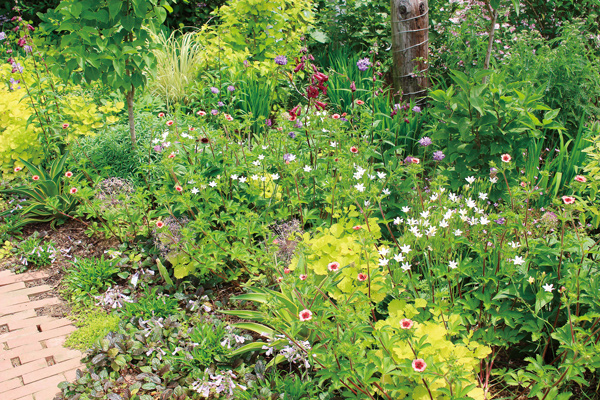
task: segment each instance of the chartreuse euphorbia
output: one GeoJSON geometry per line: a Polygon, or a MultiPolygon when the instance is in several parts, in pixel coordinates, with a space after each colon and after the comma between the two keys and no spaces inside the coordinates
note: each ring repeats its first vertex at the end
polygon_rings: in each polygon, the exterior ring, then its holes
{"type": "Polygon", "coordinates": [[[452,332],[447,329],[461,324],[461,318],[459,314],[441,315],[434,310],[430,310],[435,316],[429,320],[421,322],[415,321],[409,329],[401,329],[401,320],[418,318],[419,310],[427,307],[427,301],[419,298],[412,302],[396,299],[389,303],[389,318],[375,322],[375,332],[393,332],[391,352],[384,354],[384,349],[372,350],[382,357],[391,355],[397,365],[406,365],[408,369],[414,359],[424,359],[427,365],[426,369],[422,372],[399,375],[383,375],[382,380],[384,387],[405,387],[411,379],[417,386],[410,392],[402,389],[394,395],[399,399],[407,397],[416,400],[430,400],[432,394],[434,399],[450,399],[449,393],[463,392],[469,398],[480,400],[485,398],[483,390],[477,387],[476,372],[479,367],[480,360],[485,358],[491,352],[490,348],[465,338],[458,343],[451,341],[452,332]]]}

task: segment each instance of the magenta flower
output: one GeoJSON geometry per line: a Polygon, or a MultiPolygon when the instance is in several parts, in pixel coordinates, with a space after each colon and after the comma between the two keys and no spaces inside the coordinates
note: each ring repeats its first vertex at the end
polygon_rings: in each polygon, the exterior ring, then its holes
{"type": "Polygon", "coordinates": [[[369,68],[371,64],[369,58],[367,57],[368,58],[361,59],[357,62],[357,66],[359,70],[363,72],[369,69],[369,68]]]}

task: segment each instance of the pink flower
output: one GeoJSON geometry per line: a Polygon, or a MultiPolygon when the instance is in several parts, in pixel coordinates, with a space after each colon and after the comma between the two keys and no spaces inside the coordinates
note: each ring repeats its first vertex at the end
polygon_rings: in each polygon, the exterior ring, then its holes
{"type": "Polygon", "coordinates": [[[284,271],[285,274],[287,274],[291,273],[291,270],[289,268],[285,268],[284,271]]]}
{"type": "Polygon", "coordinates": [[[303,274],[299,276],[299,279],[303,281],[306,280],[307,276],[308,275],[303,274]]]}
{"type": "Polygon", "coordinates": [[[571,204],[575,203],[575,198],[571,196],[563,196],[562,199],[565,204],[571,204]]]}
{"type": "Polygon", "coordinates": [[[170,120],[166,122],[167,126],[172,126],[174,123],[174,121],[172,120],[170,120]]]}
{"type": "Polygon", "coordinates": [[[337,114],[333,114],[332,117],[334,119],[340,119],[340,115],[336,113],[337,114]]]}
{"type": "Polygon", "coordinates": [[[15,174],[16,173],[22,170],[22,168],[20,167],[15,167],[14,170],[15,174]]]}
{"type": "Polygon", "coordinates": [[[63,125],[62,123],[62,128],[65,129],[69,127],[69,124],[68,123],[64,123],[63,125]]]}
{"type": "Polygon", "coordinates": [[[312,312],[306,308],[299,313],[299,317],[300,321],[307,321],[311,319],[312,319],[312,312]]]}
{"type": "Polygon", "coordinates": [[[364,103],[364,101],[360,100],[356,100],[356,104],[359,105],[363,105],[364,103]]]}
{"type": "Polygon", "coordinates": [[[329,263],[327,268],[328,268],[329,271],[334,272],[338,270],[339,270],[340,266],[341,265],[337,262],[332,262],[330,263],[329,263]]]}
{"type": "Polygon", "coordinates": [[[352,228],[354,230],[359,230],[363,227],[361,225],[357,225],[352,228]]]}
{"type": "Polygon", "coordinates": [[[412,163],[417,164],[421,163],[420,162],[420,159],[413,157],[411,159],[412,163]]]}
{"type": "Polygon", "coordinates": [[[403,329],[409,329],[413,326],[414,322],[411,320],[407,318],[405,318],[400,321],[400,327],[403,329]]]}
{"type": "Polygon", "coordinates": [[[69,194],[74,194],[79,190],[76,188],[71,188],[69,192],[71,193],[69,194]]]}
{"type": "Polygon", "coordinates": [[[507,163],[511,161],[512,159],[512,157],[508,154],[503,154],[501,157],[501,159],[502,161],[507,163]]]}
{"type": "Polygon", "coordinates": [[[197,115],[201,116],[205,116],[206,114],[206,112],[201,110],[197,112],[197,115]]]}
{"type": "Polygon", "coordinates": [[[157,221],[156,224],[157,227],[160,228],[164,227],[165,224],[161,221],[157,221]]]}
{"type": "Polygon", "coordinates": [[[585,183],[588,180],[583,176],[581,175],[577,175],[574,179],[579,182],[585,183]]]}
{"type": "Polygon", "coordinates": [[[175,188],[176,191],[181,192],[183,191],[183,189],[180,185],[176,185],[175,188]]]}
{"type": "Polygon", "coordinates": [[[194,127],[189,127],[189,131],[194,131],[197,129],[194,127]]]}
{"type": "Polygon", "coordinates": [[[367,275],[363,273],[359,273],[357,276],[357,280],[362,282],[363,281],[367,280],[367,275]]]}
{"type": "Polygon", "coordinates": [[[230,115],[228,114],[224,114],[224,115],[226,119],[226,120],[231,121],[233,121],[234,118],[230,115]]]}
{"type": "Polygon", "coordinates": [[[159,118],[165,117],[165,113],[164,112],[160,112],[158,115],[159,118]]]}
{"type": "Polygon", "coordinates": [[[70,171],[68,171],[65,173],[65,177],[69,178],[73,176],[73,173],[70,171]]]}
{"type": "Polygon", "coordinates": [[[283,277],[280,276],[276,278],[276,282],[279,283],[281,283],[283,281],[283,277]]]}
{"type": "Polygon", "coordinates": [[[356,154],[358,153],[358,148],[354,146],[353,145],[350,149],[350,152],[356,154]]]}
{"type": "Polygon", "coordinates": [[[35,181],[37,181],[41,178],[37,175],[35,175],[31,178],[35,181]]]}
{"type": "Polygon", "coordinates": [[[412,365],[413,369],[417,372],[422,372],[426,369],[427,365],[423,359],[415,359],[414,361],[413,359],[412,365]]]}
{"type": "Polygon", "coordinates": [[[168,158],[175,158],[175,153],[173,152],[169,154],[168,158]]]}

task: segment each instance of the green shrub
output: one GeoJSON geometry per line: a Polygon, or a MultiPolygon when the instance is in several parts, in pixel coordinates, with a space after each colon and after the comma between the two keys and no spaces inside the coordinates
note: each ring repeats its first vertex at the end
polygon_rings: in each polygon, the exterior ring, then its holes
{"type": "Polygon", "coordinates": [[[105,336],[110,332],[118,332],[120,317],[115,314],[106,314],[103,310],[94,311],[96,310],[79,314],[79,320],[75,323],[79,328],[68,336],[65,345],[71,348],[85,351],[92,347],[94,343],[105,336]]]}
{"type": "Polygon", "coordinates": [[[117,260],[105,259],[103,255],[99,258],[92,258],[88,259],[84,258],[71,262],[71,266],[68,270],[63,280],[66,296],[74,300],[83,300],[103,292],[115,283],[114,280],[120,269],[117,265],[117,260]]]}
{"type": "Polygon", "coordinates": [[[179,314],[180,312],[177,299],[168,295],[158,293],[158,288],[154,288],[151,292],[147,287],[145,291],[135,302],[126,302],[123,307],[122,312],[126,319],[137,318],[149,319],[152,318],[166,318],[170,316],[179,314]]]}

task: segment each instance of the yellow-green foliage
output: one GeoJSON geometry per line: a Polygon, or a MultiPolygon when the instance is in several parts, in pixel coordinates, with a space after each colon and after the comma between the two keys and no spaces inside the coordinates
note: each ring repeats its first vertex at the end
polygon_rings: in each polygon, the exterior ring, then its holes
{"type": "Polygon", "coordinates": [[[5,244],[0,247],[0,260],[4,258],[8,258],[12,256],[13,254],[12,250],[15,246],[8,240],[3,243],[5,244]]]}
{"type": "MultiPolygon", "coordinates": [[[[379,255],[375,246],[375,241],[381,237],[381,231],[377,218],[369,218],[367,227],[361,214],[357,211],[354,205],[344,211],[345,217],[341,218],[329,228],[318,228],[312,239],[309,233],[303,234],[303,242],[306,247],[305,257],[307,268],[316,274],[324,276],[328,274],[328,264],[334,262],[339,262],[341,270],[341,280],[336,287],[341,291],[337,293],[330,293],[334,298],[338,299],[342,296],[358,291],[368,294],[368,289],[366,285],[359,285],[356,280],[357,273],[369,274],[371,278],[370,283],[371,298],[375,301],[381,301],[385,296],[385,275],[389,272],[381,268],[378,264],[379,255]],[[361,225],[359,231],[352,228],[361,225]]],[[[298,264],[297,256],[290,264],[292,268],[298,264]]]]}
{"type": "Polygon", "coordinates": [[[78,136],[94,134],[95,130],[107,124],[115,123],[118,119],[114,114],[118,112],[124,107],[124,103],[108,104],[101,106],[96,105],[91,98],[80,94],[82,88],[75,86],[68,86],[58,85],[58,80],[54,78],[55,95],[50,95],[50,81],[42,76],[42,83],[38,84],[38,77],[32,73],[34,67],[31,62],[20,60],[24,68],[23,75],[11,74],[11,65],[5,64],[0,67],[0,116],[0,171],[4,174],[11,174],[15,166],[24,167],[17,159],[22,158],[34,164],[39,164],[43,155],[41,144],[39,137],[43,132],[39,121],[32,105],[32,100],[27,93],[26,84],[29,88],[39,114],[43,113],[39,104],[39,99],[35,93],[43,92],[49,108],[42,117],[46,135],[57,137],[68,142],[78,136]],[[12,89],[4,83],[9,81],[11,77],[15,79],[20,78],[21,82],[13,85],[12,89]],[[64,123],[69,123],[68,129],[61,128],[64,123]],[[33,115],[32,123],[27,123],[33,115]]]}
{"type": "Polygon", "coordinates": [[[82,319],[77,322],[79,328],[70,335],[66,341],[66,346],[83,351],[89,349],[97,340],[102,338],[112,331],[117,331],[119,324],[119,317],[115,314],[111,314],[107,315],[103,310],[96,310],[89,313],[89,310],[81,314],[82,319]]]}
{"type": "MultiPolygon", "coordinates": [[[[434,374],[426,374],[425,379],[434,399],[450,399],[439,390],[443,388],[448,389],[448,381],[452,382],[452,390],[455,392],[472,384],[477,386],[476,373],[479,367],[479,362],[492,352],[490,348],[465,338],[459,344],[449,340],[466,324],[460,315],[454,314],[441,316],[434,310],[429,310],[436,316],[431,320],[423,322],[415,322],[411,329],[406,330],[400,329],[400,321],[405,318],[412,319],[420,313],[419,309],[427,308],[427,300],[418,298],[412,303],[396,299],[389,303],[389,317],[385,320],[378,321],[374,326],[377,331],[395,332],[398,338],[391,347],[395,364],[407,364],[416,358],[428,360],[427,372],[434,371],[434,374]],[[413,353],[417,343],[420,343],[418,354],[413,353]],[[407,335],[407,339],[399,337],[407,335]],[[445,377],[451,378],[446,381],[445,377]]],[[[410,394],[410,398],[416,400],[428,400],[430,397],[426,387],[420,383],[410,394]]],[[[404,386],[407,378],[396,375],[387,375],[382,378],[385,383],[400,387],[404,386]]],[[[475,387],[468,392],[468,396],[473,399],[481,400],[485,399],[483,389],[475,387]]],[[[401,399],[409,395],[407,391],[399,391],[394,398],[401,399]]],[[[382,357],[386,356],[382,350],[375,350],[382,357]]]]}

